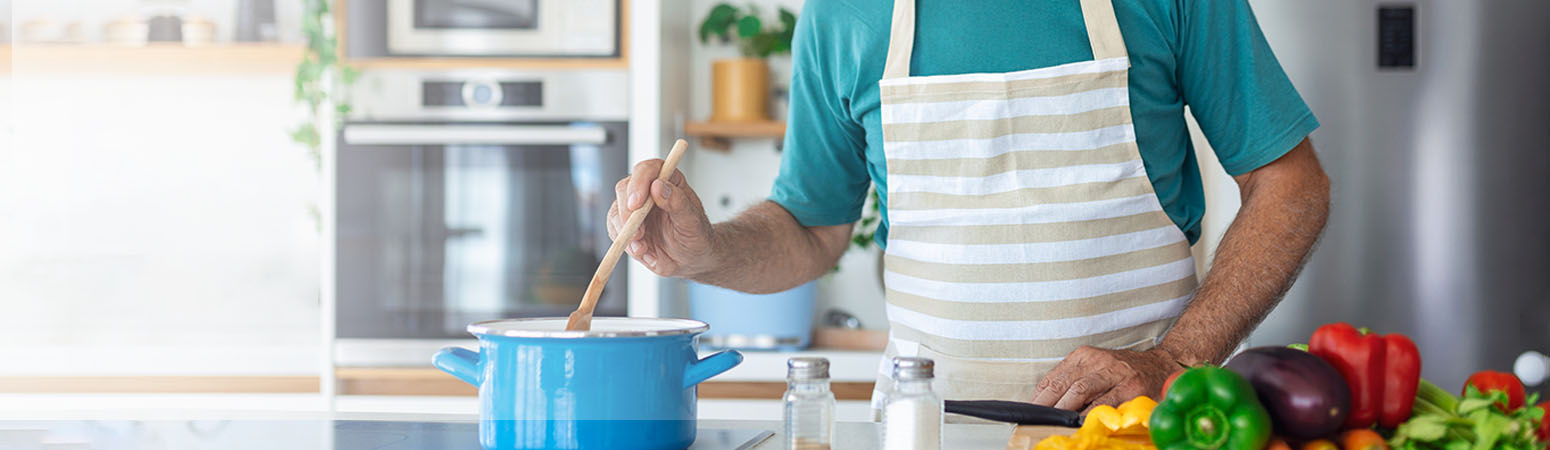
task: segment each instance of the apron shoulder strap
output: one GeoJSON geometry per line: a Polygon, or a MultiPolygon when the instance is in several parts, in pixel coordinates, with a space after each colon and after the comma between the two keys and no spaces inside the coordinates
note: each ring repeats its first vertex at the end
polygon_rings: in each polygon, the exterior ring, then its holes
{"type": "Polygon", "coordinates": [[[1112,0],[1081,0],[1081,7],[1094,59],[1101,60],[1127,56],[1126,47],[1116,19],[1112,0]]]}
{"type": "MultiPolygon", "coordinates": [[[[1126,47],[1115,16],[1112,0],[1079,0],[1094,59],[1099,60],[1127,56],[1126,47]]],[[[883,79],[904,78],[909,77],[910,63],[915,35],[915,0],[894,0],[890,31],[890,37],[883,75],[883,79]]]]}
{"type": "Polygon", "coordinates": [[[915,0],[894,0],[889,44],[884,67],[883,79],[900,78],[907,78],[909,75],[911,55],[915,33],[915,0]]]}

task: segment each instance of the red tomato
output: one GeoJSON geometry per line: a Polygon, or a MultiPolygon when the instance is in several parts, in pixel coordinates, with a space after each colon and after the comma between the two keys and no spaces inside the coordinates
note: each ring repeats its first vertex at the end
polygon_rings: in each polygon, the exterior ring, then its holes
{"type": "Polygon", "coordinates": [[[1473,385],[1483,393],[1495,390],[1505,391],[1509,402],[1505,405],[1497,402],[1496,406],[1504,412],[1510,412],[1521,408],[1525,401],[1525,392],[1522,384],[1514,374],[1494,371],[1480,371],[1470,376],[1466,382],[1464,391],[1467,392],[1467,387],[1473,385]]]}
{"type": "Polygon", "coordinates": [[[1165,381],[1162,392],[1162,396],[1158,399],[1165,398],[1169,389],[1173,383],[1186,369],[1179,369],[1170,375],[1165,381]]]}

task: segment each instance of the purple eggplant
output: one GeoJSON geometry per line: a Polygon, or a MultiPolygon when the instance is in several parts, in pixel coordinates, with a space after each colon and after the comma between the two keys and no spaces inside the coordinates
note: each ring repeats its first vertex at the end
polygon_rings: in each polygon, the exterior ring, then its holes
{"type": "Polygon", "coordinates": [[[1351,400],[1348,386],[1337,370],[1320,358],[1304,351],[1283,347],[1256,347],[1242,352],[1231,359],[1225,366],[1246,378],[1254,388],[1259,399],[1269,412],[1277,434],[1302,439],[1310,439],[1330,435],[1340,429],[1350,409],[1351,400]]]}

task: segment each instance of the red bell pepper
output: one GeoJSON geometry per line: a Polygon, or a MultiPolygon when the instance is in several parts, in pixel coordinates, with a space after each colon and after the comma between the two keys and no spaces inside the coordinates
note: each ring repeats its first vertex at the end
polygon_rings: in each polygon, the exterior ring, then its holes
{"type": "Polygon", "coordinates": [[[1383,391],[1385,344],[1381,337],[1374,335],[1365,335],[1349,324],[1341,322],[1321,326],[1312,335],[1309,342],[1309,352],[1329,362],[1347,382],[1352,399],[1345,426],[1349,428],[1366,428],[1376,422],[1379,417],[1383,391]]]}
{"type": "Polygon", "coordinates": [[[1420,379],[1421,362],[1418,349],[1414,342],[1404,335],[1395,333],[1382,336],[1385,346],[1384,357],[1385,377],[1382,394],[1382,403],[1380,410],[1379,424],[1387,428],[1395,428],[1410,418],[1420,379]]]}
{"type": "Polygon", "coordinates": [[[1472,385],[1483,394],[1493,390],[1500,390],[1505,392],[1508,398],[1508,404],[1496,403],[1497,408],[1504,412],[1510,412],[1522,407],[1525,401],[1525,390],[1520,380],[1514,374],[1488,370],[1477,372],[1470,376],[1467,380],[1463,391],[1467,392],[1467,387],[1472,385]]]}

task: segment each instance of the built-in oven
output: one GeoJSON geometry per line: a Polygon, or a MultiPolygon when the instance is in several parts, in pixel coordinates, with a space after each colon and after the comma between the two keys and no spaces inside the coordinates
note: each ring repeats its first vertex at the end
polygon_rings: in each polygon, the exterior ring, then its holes
{"type": "Polygon", "coordinates": [[[361,7],[376,8],[386,7],[388,53],[400,55],[535,56],[558,57],[605,57],[618,55],[619,0],[375,0],[362,3],[361,7]]]}
{"type": "MultiPolygon", "coordinates": [[[[338,137],[336,176],[336,364],[343,366],[424,365],[433,349],[453,339],[467,339],[466,326],[473,321],[516,317],[565,316],[575,308],[610,242],[606,233],[605,215],[615,196],[613,186],[627,171],[627,75],[622,71],[491,72],[487,71],[443,72],[371,71],[362,75],[349,95],[354,106],[338,137]]],[[[604,290],[597,311],[605,316],[625,314],[625,271],[622,264],[604,290]]]]}

